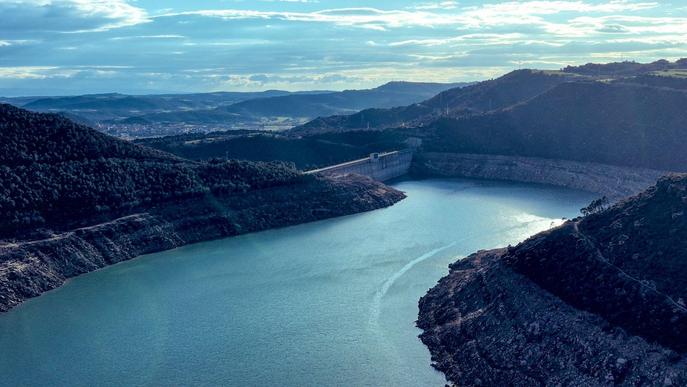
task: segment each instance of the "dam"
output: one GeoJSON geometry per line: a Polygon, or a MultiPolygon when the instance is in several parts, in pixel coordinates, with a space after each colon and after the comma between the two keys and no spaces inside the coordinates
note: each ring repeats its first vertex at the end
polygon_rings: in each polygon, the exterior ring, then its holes
{"type": "Polygon", "coordinates": [[[413,157],[413,150],[402,150],[393,152],[381,153],[372,153],[369,157],[365,158],[305,172],[307,174],[320,174],[330,176],[339,176],[353,173],[366,176],[381,182],[402,176],[408,173],[413,157]]]}

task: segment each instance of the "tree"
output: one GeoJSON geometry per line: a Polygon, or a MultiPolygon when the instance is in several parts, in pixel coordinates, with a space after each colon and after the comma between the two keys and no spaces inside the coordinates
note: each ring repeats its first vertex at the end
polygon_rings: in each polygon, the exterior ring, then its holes
{"type": "Polygon", "coordinates": [[[604,197],[593,200],[588,206],[581,209],[581,213],[585,216],[587,216],[601,212],[605,210],[609,207],[609,200],[606,196],[602,196],[604,197]]]}

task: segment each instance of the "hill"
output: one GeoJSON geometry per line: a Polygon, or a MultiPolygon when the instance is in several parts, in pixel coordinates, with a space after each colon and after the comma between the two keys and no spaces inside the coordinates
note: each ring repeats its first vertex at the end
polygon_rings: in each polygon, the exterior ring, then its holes
{"type": "Polygon", "coordinates": [[[430,349],[435,366],[453,382],[463,385],[670,385],[687,384],[687,315],[684,271],[687,267],[687,175],[675,175],[662,179],[652,188],[607,210],[595,211],[589,216],[570,221],[560,227],[533,237],[517,246],[504,249],[479,252],[450,266],[452,271],[420,301],[419,327],[423,329],[422,340],[430,349]]]}
{"type": "Polygon", "coordinates": [[[260,92],[229,92],[153,95],[125,95],[116,93],[76,96],[0,98],[0,102],[10,103],[33,111],[59,113],[80,122],[92,124],[96,129],[115,136],[129,138],[138,138],[240,129],[256,130],[267,129],[288,129],[319,116],[348,113],[371,107],[388,107],[406,105],[428,98],[444,90],[465,84],[450,84],[403,82],[393,82],[368,90],[348,90],[340,92],[317,91],[290,92],[275,90],[260,92]]]}
{"type": "Polygon", "coordinates": [[[126,141],[113,138],[90,128],[77,124],[63,116],[52,114],[37,114],[5,104],[0,104],[0,165],[9,166],[14,166],[38,163],[43,164],[53,164],[72,161],[92,160],[102,158],[112,158],[156,161],[169,161],[177,159],[170,155],[147,148],[136,146],[126,141]]]}
{"type": "Polygon", "coordinates": [[[687,58],[673,62],[663,60],[647,64],[632,62],[601,64],[589,64],[574,67],[569,66],[559,71],[525,69],[514,71],[496,79],[484,81],[467,87],[447,90],[425,101],[407,106],[388,109],[367,109],[351,115],[339,115],[319,118],[291,130],[294,135],[305,135],[315,133],[338,131],[397,128],[415,128],[427,126],[438,120],[449,118],[458,119],[508,109],[518,104],[526,102],[564,83],[597,81],[610,82],[623,82],[657,87],[684,88],[684,81],[687,68],[687,58]]]}
{"type": "Polygon", "coordinates": [[[558,71],[519,70],[496,79],[459,89],[448,90],[422,103],[393,109],[365,110],[353,115],[318,119],[288,132],[294,138],[305,138],[315,134],[359,132],[379,132],[375,136],[386,137],[400,143],[411,137],[422,141],[419,154],[434,153],[497,155],[589,162],[627,167],[679,171],[687,171],[687,158],[682,150],[687,144],[687,85],[683,76],[687,60],[674,62],[661,61],[650,64],[624,63],[571,67],[558,71]]]}
{"type": "Polygon", "coordinates": [[[61,285],[67,278],[146,253],[167,249],[189,243],[300,223],[388,206],[404,198],[403,194],[383,185],[361,177],[331,179],[302,174],[289,164],[279,162],[269,163],[230,160],[192,161],[111,137],[72,122],[58,115],[36,113],[6,105],[0,105],[0,251],[0,311],[4,311],[25,299],[61,285]]]}
{"type": "Polygon", "coordinates": [[[214,158],[225,158],[258,161],[288,161],[301,170],[309,170],[366,157],[371,153],[404,149],[403,137],[379,132],[363,132],[327,133],[299,138],[261,131],[227,131],[202,134],[192,134],[135,140],[136,143],[194,160],[206,160],[214,158]]]}
{"type": "Polygon", "coordinates": [[[613,83],[592,81],[588,82],[566,82],[524,103],[494,113],[455,119],[440,119],[418,134],[425,138],[424,149],[438,152],[481,153],[540,157],[679,171],[687,171],[687,156],[684,151],[687,141],[687,90],[664,87],[654,87],[623,82],[613,83]]]}
{"type": "Polygon", "coordinates": [[[422,102],[408,106],[385,109],[367,109],[351,115],[319,118],[302,126],[293,129],[292,133],[299,135],[329,131],[357,130],[362,129],[380,129],[398,127],[417,127],[426,125],[442,117],[459,117],[506,108],[520,102],[525,101],[573,78],[573,76],[558,72],[548,72],[529,70],[518,70],[498,78],[463,87],[446,90],[422,102]]]}

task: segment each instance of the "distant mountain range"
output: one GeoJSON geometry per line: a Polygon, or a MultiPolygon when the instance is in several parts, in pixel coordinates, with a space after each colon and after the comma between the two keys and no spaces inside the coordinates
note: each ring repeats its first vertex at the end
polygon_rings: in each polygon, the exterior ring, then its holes
{"type": "Polygon", "coordinates": [[[152,128],[159,128],[162,134],[177,134],[192,131],[202,132],[211,129],[245,129],[288,128],[320,116],[349,113],[372,107],[389,107],[405,105],[426,99],[444,90],[464,84],[393,82],[370,90],[349,90],[341,92],[321,91],[290,92],[275,90],[252,93],[225,92],[192,94],[146,95],[101,94],[80,96],[0,98],[0,102],[10,103],[33,111],[61,113],[74,120],[91,125],[111,134],[125,134],[136,136],[136,132],[144,136],[156,135],[152,128]]]}
{"type": "Polygon", "coordinates": [[[498,78],[459,88],[449,89],[421,103],[389,109],[367,109],[351,115],[340,115],[316,119],[302,126],[277,134],[262,132],[226,132],[143,140],[143,144],[186,157],[200,160],[216,157],[226,157],[253,160],[287,160],[305,169],[362,157],[371,152],[404,148],[408,142],[421,142],[419,152],[467,153],[535,157],[649,168],[659,170],[687,171],[687,116],[687,60],[675,62],[658,61],[654,64],[620,63],[571,67],[558,71],[518,70],[498,78]],[[593,69],[594,75],[584,75],[593,69]]]}
{"type": "Polygon", "coordinates": [[[464,85],[462,84],[449,84],[394,82],[373,89],[365,90],[350,90],[339,92],[312,94],[303,93],[251,99],[229,105],[206,110],[181,111],[150,114],[132,117],[117,122],[125,124],[154,124],[158,123],[215,124],[239,123],[253,121],[257,122],[266,118],[285,118],[305,120],[327,115],[356,112],[369,107],[393,107],[415,102],[430,97],[443,90],[464,85]]]}
{"type": "MultiPolygon", "coordinates": [[[[271,90],[262,92],[225,92],[186,94],[138,95],[128,95],[116,93],[71,96],[0,98],[0,102],[10,103],[31,110],[45,112],[66,112],[80,115],[84,118],[97,121],[104,120],[119,119],[152,112],[179,110],[207,109],[257,98],[264,98],[294,94],[290,92],[277,90],[271,90]]],[[[307,93],[318,94],[317,90],[307,93]]]]}

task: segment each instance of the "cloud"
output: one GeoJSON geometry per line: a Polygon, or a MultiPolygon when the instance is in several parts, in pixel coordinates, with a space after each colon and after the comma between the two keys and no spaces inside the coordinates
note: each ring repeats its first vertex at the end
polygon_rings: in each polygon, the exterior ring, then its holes
{"type": "Polygon", "coordinates": [[[456,1],[443,1],[441,2],[430,2],[418,4],[413,6],[409,7],[410,9],[423,10],[449,10],[458,8],[460,2],[456,1]]]}
{"type": "Polygon", "coordinates": [[[659,6],[657,2],[635,2],[624,0],[616,0],[599,4],[582,1],[513,1],[460,8],[456,1],[448,1],[415,5],[408,10],[385,10],[369,7],[347,8],[337,8],[308,12],[272,11],[237,9],[210,9],[168,13],[154,17],[173,17],[194,16],[213,17],[228,20],[254,19],[325,23],[384,31],[388,29],[408,27],[427,27],[454,26],[462,28],[477,28],[487,26],[546,24],[542,16],[568,12],[579,13],[596,13],[631,12],[649,9],[659,6]]]}
{"type": "Polygon", "coordinates": [[[45,79],[54,77],[65,78],[71,77],[79,71],[77,70],[70,70],[64,69],[54,66],[18,66],[14,67],[0,67],[0,79],[45,79]]]}
{"type": "Polygon", "coordinates": [[[230,82],[240,82],[244,84],[253,83],[257,84],[261,86],[268,85],[275,85],[322,84],[345,83],[359,82],[361,79],[358,77],[348,76],[338,73],[310,74],[303,73],[286,75],[276,74],[254,74],[246,76],[237,75],[233,75],[228,78],[230,82]]]}
{"type": "Polygon", "coordinates": [[[146,11],[130,4],[124,0],[2,0],[0,4],[0,15],[11,15],[11,17],[3,17],[3,21],[0,25],[0,31],[6,33],[15,33],[19,31],[68,32],[105,31],[113,29],[141,24],[149,21],[146,11]]]}
{"type": "Polygon", "coordinates": [[[127,36],[113,37],[109,40],[117,41],[121,40],[125,40],[144,39],[142,40],[151,39],[182,39],[187,38],[183,35],[171,34],[163,34],[161,35],[143,35],[127,36]]]}
{"type": "Polygon", "coordinates": [[[122,70],[127,70],[132,68],[129,66],[109,66],[105,65],[97,66],[86,66],[79,65],[75,66],[0,66],[0,79],[40,79],[63,78],[71,78],[78,75],[93,76],[101,76],[105,75],[110,76],[117,74],[122,70]]]}
{"type": "Polygon", "coordinates": [[[129,91],[133,90],[168,91],[251,90],[273,88],[290,89],[332,89],[372,87],[391,80],[446,81],[471,80],[498,75],[523,64],[551,68],[609,58],[646,61],[687,56],[687,9],[652,0],[533,0],[513,1],[485,0],[397,0],[393,2],[330,0],[325,2],[224,0],[199,2],[164,2],[171,9],[143,8],[155,2],[139,0],[90,1],[82,0],[0,0],[0,15],[11,15],[0,23],[0,67],[0,88],[47,90],[129,91]]]}
{"type": "Polygon", "coordinates": [[[199,16],[220,18],[226,20],[256,19],[301,22],[308,22],[329,23],[341,26],[349,26],[369,29],[382,30],[407,26],[424,26],[428,27],[439,24],[448,24],[455,23],[456,19],[452,17],[436,19],[434,13],[426,12],[415,12],[400,10],[385,11],[374,8],[365,7],[363,8],[341,8],[307,12],[265,11],[232,9],[214,10],[200,10],[165,14],[157,17],[199,16]]]}
{"type": "Polygon", "coordinates": [[[478,33],[474,34],[469,34],[453,37],[426,39],[414,39],[402,41],[392,42],[388,45],[391,47],[410,46],[426,46],[428,47],[450,45],[489,45],[496,44],[501,45],[521,41],[526,39],[525,35],[521,33],[511,33],[499,34],[478,33]]]}
{"type": "Polygon", "coordinates": [[[621,34],[630,32],[625,26],[618,24],[606,24],[596,29],[596,31],[604,33],[621,34]]]}

